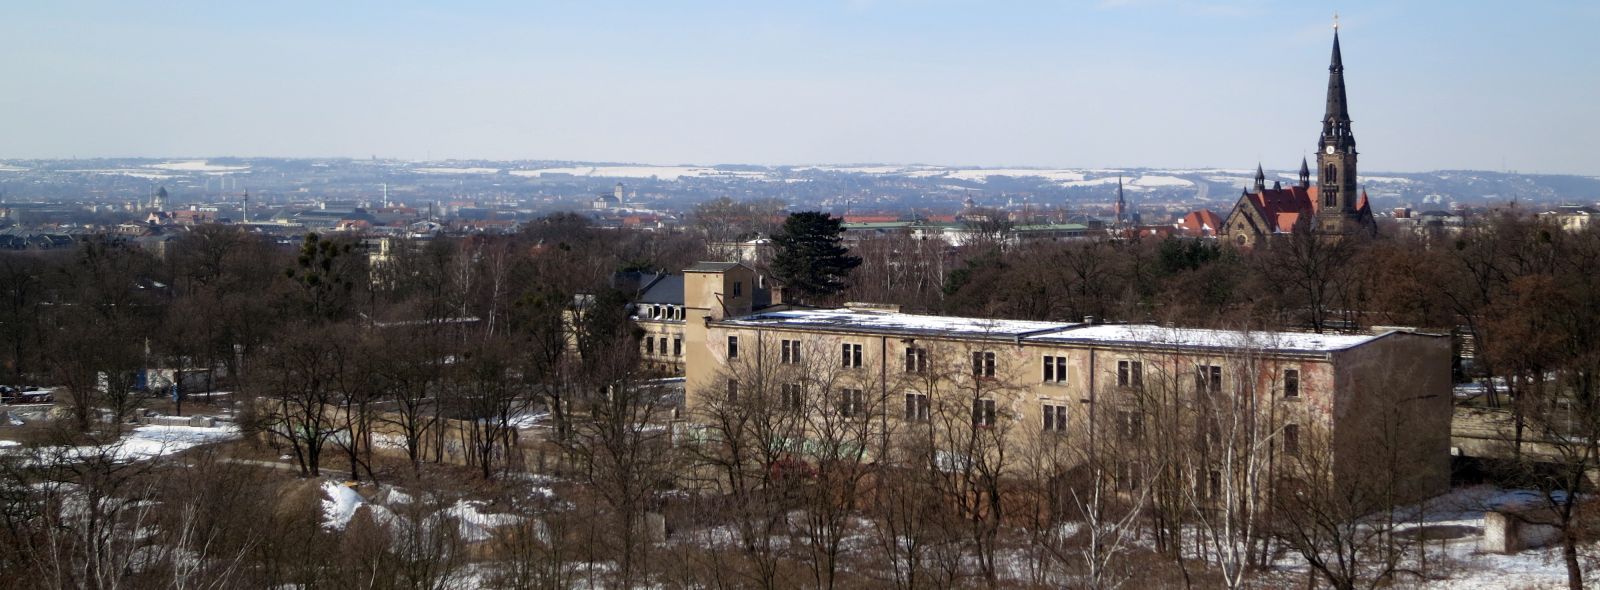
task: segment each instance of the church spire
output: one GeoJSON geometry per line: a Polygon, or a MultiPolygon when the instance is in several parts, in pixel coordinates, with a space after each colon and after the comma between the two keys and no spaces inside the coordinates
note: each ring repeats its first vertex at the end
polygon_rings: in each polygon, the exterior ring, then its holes
{"type": "Polygon", "coordinates": [[[1299,172],[1299,186],[1302,188],[1309,188],[1310,184],[1310,173],[1307,160],[1303,155],[1302,162],[1299,172]]]}
{"type": "Polygon", "coordinates": [[[1349,117],[1343,74],[1342,59],[1337,30],[1334,36],[1331,60],[1329,68],[1330,74],[1328,89],[1326,116],[1331,117],[1339,117],[1348,121],[1349,117]]]}
{"type": "Polygon", "coordinates": [[[1122,176],[1119,173],[1118,182],[1117,199],[1115,207],[1115,225],[1120,228],[1124,225],[1124,221],[1126,206],[1123,190],[1122,176]]]}
{"type": "Polygon", "coordinates": [[[1265,190],[1265,177],[1264,170],[1261,164],[1258,161],[1258,168],[1256,172],[1254,190],[1259,193],[1265,190]]]}

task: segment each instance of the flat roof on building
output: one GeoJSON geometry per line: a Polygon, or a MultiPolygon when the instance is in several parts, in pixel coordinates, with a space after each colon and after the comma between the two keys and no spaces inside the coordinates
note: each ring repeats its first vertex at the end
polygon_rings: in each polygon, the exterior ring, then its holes
{"type": "Polygon", "coordinates": [[[719,324],[751,327],[828,329],[917,335],[980,336],[1012,338],[1037,333],[1068,329],[1078,324],[1072,323],[951,317],[849,309],[829,309],[825,310],[796,310],[769,312],[718,321],[719,324]]]}
{"type": "Polygon", "coordinates": [[[775,311],[716,321],[715,325],[778,329],[784,328],[958,338],[1001,338],[1042,344],[1118,346],[1212,349],[1255,349],[1279,352],[1325,353],[1357,347],[1387,335],[1395,329],[1372,334],[1333,334],[1181,328],[1147,324],[1093,324],[938,316],[854,309],[775,311]]]}

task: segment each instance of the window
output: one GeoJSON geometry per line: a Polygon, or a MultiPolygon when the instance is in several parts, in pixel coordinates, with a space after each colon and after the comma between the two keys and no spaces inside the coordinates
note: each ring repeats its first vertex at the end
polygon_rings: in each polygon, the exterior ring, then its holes
{"type": "Polygon", "coordinates": [[[995,423],[995,400],[973,400],[973,423],[974,427],[992,427],[995,423]]]}
{"type": "Polygon", "coordinates": [[[1289,398],[1298,398],[1300,395],[1300,384],[1299,371],[1294,369],[1289,369],[1284,372],[1284,397],[1289,398]]]}
{"type": "Polygon", "coordinates": [[[1197,393],[1220,393],[1222,389],[1222,367],[1213,365],[1200,365],[1196,367],[1195,380],[1195,388],[1197,393]]]}
{"type": "Polygon", "coordinates": [[[908,373],[924,373],[927,369],[927,350],[922,348],[907,347],[905,353],[905,371],[908,373]]]}
{"type": "Polygon", "coordinates": [[[929,399],[927,395],[916,393],[907,393],[905,396],[905,419],[909,421],[917,421],[921,422],[929,420],[930,412],[929,399]]]}
{"type": "Polygon", "coordinates": [[[1207,486],[1206,493],[1208,498],[1220,498],[1222,495],[1222,477],[1219,471],[1213,470],[1208,472],[1207,479],[1207,486]]]}
{"type": "Polygon", "coordinates": [[[738,336],[729,336],[727,342],[727,350],[728,358],[731,359],[737,358],[739,353],[738,344],[738,336]]]}
{"type": "Polygon", "coordinates": [[[1043,356],[1043,381],[1047,383],[1067,383],[1067,372],[1066,357],[1062,356],[1043,356]]]}
{"type": "Polygon", "coordinates": [[[1129,461],[1122,461],[1117,463],[1115,478],[1117,487],[1122,490],[1127,491],[1131,491],[1139,489],[1142,485],[1142,474],[1136,463],[1129,461]]]}
{"type": "Polygon", "coordinates": [[[682,356],[682,341],[681,337],[673,337],[673,356],[682,356]]]}
{"type": "Polygon", "coordinates": [[[654,346],[655,340],[650,337],[643,338],[645,354],[649,355],[654,354],[655,350],[654,346]]]}
{"type": "Polygon", "coordinates": [[[1142,388],[1142,361],[1120,360],[1118,364],[1117,385],[1123,387],[1142,388]]]}
{"type": "Polygon", "coordinates": [[[1300,441],[1298,424],[1288,424],[1283,427],[1283,452],[1287,455],[1298,456],[1300,451],[1300,441]]]}
{"type": "Polygon", "coordinates": [[[742,296],[742,281],[737,281],[733,283],[732,296],[734,297],[738,297],[742,296]]]}
{"type": "Polygon", "coordinates": [[[792,411],[800,411],[804,406],[804,398],[802,385],[795,383],[786,383],[781,385],[781,402],[784,409],[792,411]]]}
{"type": "Polygon", "coordinates": [[[839,407],[839,415],[847,418],[864,416],[865,411],[863,393],[861,389],[854,389],[846,388],[840,390],[839,407]]]}
{"type": "Polygon", "coordinates": [[[1046,432],[1065,432],[1067,425],[1067,406],[1059,404],[1045,403],[1043,406],[1043,430],[1046,432]]]}
{"type": "Polygon", "coordinates": [[[862,365],[862,344],[842,344],[841,366],[847,368],[860,368],[862,365]]]}
{"type": "Polygon", "coordinates": [[[973,374],[980,377],[993,377],[995,374],[995,352],[972,352],[973,374]]]}
{"type": "Polygon", "coordinates": [[[659,338],[658,343],[659,344],[658,349],[661,355],[666,355],[668,350],[667,345],[667,338],[663,336],[659,338]]]}
{"type": "Polygon", "coordinates": [[[781,340],[781,363],[786,364],[799,364],[801,361],[800,341],[796,340],[781,340]]]}
{"type": "Polygon", "coordinates": [[[738,400],[738,382],[735,380],[727,380],[727,401],[730,403],[736,403],[738,400]]]}
{"type": "Polygon", "coordinates": [[[1136,440],[1142,438],[1143,426],[1143,418],[1142,414],[1136,411],[1119,411],[1117,421],[1117,430],[1120,437],[1129,440],[1136,440]]]}

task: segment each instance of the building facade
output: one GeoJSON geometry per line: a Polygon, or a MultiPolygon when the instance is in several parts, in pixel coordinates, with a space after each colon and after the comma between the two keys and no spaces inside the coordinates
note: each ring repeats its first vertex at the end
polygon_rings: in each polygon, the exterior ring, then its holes
{"type": "Polygon", "coordinates": [[[1285,460],[1313,453],[1332,457],[1333,478],[1360,478],[1378,460],[1403,463],[1401,486],[1412,496],[1432,495],[1449,487],[1450,353],[1449,337],[1394,330],[1374,334],[1331,335],[1186,329],[1159,326],[998,320],[912,315],[879,308],[812,309],[753,312],[745,290],[755,274],[740,265],[700,265],[685,273],[686,410],[691,418],[713,416],[731,405],[755,403],[766,412],[783,411],[862,421],[881,434],[881,453],[892,455],[902,437],[956,441],[961,433],[980,434],[995,444],[1025,453],[1045,445],[1095,449],[1110,440],[1136,438],[1157,430],[1203,433],[1217,417],[1212,407],[1247,407],[1260,439],[1285,460]],[[1248,405],[1222,403],[1244,398],[1248,405]]]}

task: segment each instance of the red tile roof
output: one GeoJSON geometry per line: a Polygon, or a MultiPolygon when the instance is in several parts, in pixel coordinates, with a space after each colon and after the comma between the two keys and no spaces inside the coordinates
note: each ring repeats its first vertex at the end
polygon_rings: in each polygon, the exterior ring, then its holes
{"type": "Polygon", "coordinates": [[[1176,226],[1184,235],[1192,237],[1202,237],[1215,236],[1222,228],[1222,219],[1215,213],[1209,210],[1203,209],[1190,212],[1178,221],[1176,226]]]}
{"type": "Polygon", "coordinates": [[[1317,198],[1318,187],[1306,187],[1292,186],[1287,188],[1267,189],[1259,192],[1246,194],[1247,199],[1259,209],[1264,217],[1276,225],[1272,230],[1276,232],[1285,233],[1291,232],[1302,214],[1313,214],[1317,211],[1319,203],[1317,198]]]}

